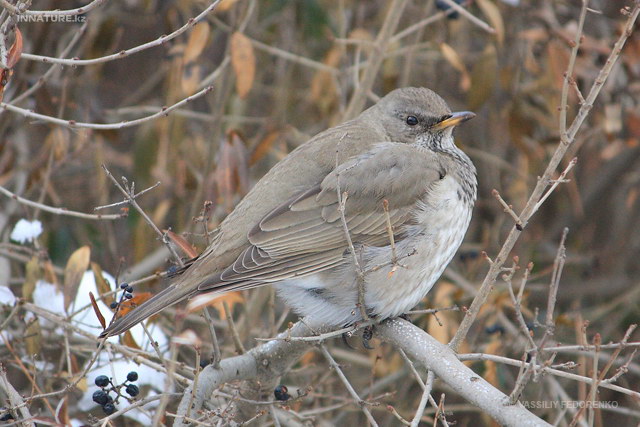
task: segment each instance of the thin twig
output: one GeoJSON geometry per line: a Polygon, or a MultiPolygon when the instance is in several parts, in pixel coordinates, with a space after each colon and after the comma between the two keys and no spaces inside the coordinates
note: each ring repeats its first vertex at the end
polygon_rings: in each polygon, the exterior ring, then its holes
{"type": "Polygon", "coordinates": [[[368,408],[365,406],[366,404],[359,396],[351,384],[342,371],[340,367],[331,355],[323,343],[320,348],[324,356],[327,360],[347,389],[349,393],[361,409],[365,415],[367,419],[372,426],[377,427],[378,425],[368,408]]]}
{"type": "Polygon", "coordinates": [[[161,107],[159,111],[148,116],[133,120],[116,123],[109,123],[105,124],[88,122],[80,122],[72,120],[61,119],[54,117],[37,113],[29,110],[5,103],[0,103],[0,111],[4,109],[10,111],[23,115],[25,117],[36,119],[74,129],[80,128],[102,130],[117,129],[121,129],[138,125],[162,117],[168,116],[170,112],[185,105],[190,102],[203,96],[213,90],[213,86],[209,86],[196,93],[183,99],[180,101],[168,107],[161,107]]]}
{"type": "Polygon", "coordinates": [[[1,193],[21,204],[28,206],[58,215],[63,215],[76,217],[84,219],[95,220],[114,220],[124,218],[128,215],[126,213],[116,214],[90,214],[79,212],[69,210],[65,208],[58,208],[49,206],[26,199],[13,193],[0,185],[0,193],[1,193]]]}

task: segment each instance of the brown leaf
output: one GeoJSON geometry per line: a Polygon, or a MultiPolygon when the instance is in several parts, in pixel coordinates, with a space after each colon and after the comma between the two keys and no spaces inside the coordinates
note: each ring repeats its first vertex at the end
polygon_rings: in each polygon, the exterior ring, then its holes
{"type": "Polygon", "coordinates": [[[100,265],[94,262],[91,262],[91,268],[93,272],[97,290],[102,299],[106,305],[110,305],[114,300],[114,296],[110,293],[112,290],[109,284],[104,277],[100,265]]]}
{"type": "Polygon", "coordinates": [[[187,257],[191,258],[195,258],[198,254],[196,250],[186,239],[170,230],[163,230],[174,244],[175,244],[185,253],[187,257]]]}
{"type": "Polygon", "coordinates": [[[83,246],[75,251],[70,257],[64,271],[64,306],[66,311],[69,307],[71,302],[75,300],[78,288],[83,275],[89,267],[90,261],[90,255],[91,251],[89,246],[83,246]]]}
{"type": "Polygon", "coordinates": [[[34,256],[28,261],[26,265],[26,269],[25,280],[22,287],[22,293],[24,300],[32,302],[32,297],[37,281],[42,279],[43,273],[40,267],[38,258],[34,256]]]}
{"type": "Polygon", "coordinates": [[[468,96],[468,101],[467,103],[471,111],[477,110],[492,95],[496,80],[498,67],[496,47],[492,44],[488,44],[482,54],[474,64],[471,74],[471,87],[468,96]]]}
{"type": "Polygon", "coordinates": [[[218,193],[218,203],[223,204],[229,213],[234,207],[234,203],[233,197],[236,193],[243,194],[248,190],[249,181],[248,168],[248,157],[245,146],[239,134],[234,131],[230,131],[220,147],[215,175],[216,186],[218,193]]]}
{"type": "Polygon", "coordinates": [[[97,317],[103,329],[107,328],[106,327],[106,322],[104,317],[100,311],[95,298],[92,292],[89,292],[89,296],[91,301],[92,306],[97,317]]]}
{"type": "Polygon", "coordinates": [[[462,74],[461,79],[459,85],[461,90],[465,92],[468,91],[471,85],[471,79],[466,67],[462,59],[456,51],[449,45],[445,43],[441,43],[440,48],[444,58],[458,71],[462,74]]]}
{"type": "Polygon", "coordinates": [[[215,9],[216,12],[224,12],[230,9],[238,0],[221,0],[217,7],[215,9]]]}
{"type": "Polygon", "coordinates": [[[21,32],[17,27],[16,29],[15,36],[15,40],[12,46],[9,51],[7,58],[7,64],[9,68],[13,68],[20,58],[23,50],[23,40],[21,32]]]}
{"type": "Polygon", "coordinates": [[[28,356],[36,355],[37,356],[40,354],[42,338],[41,328],[38,319],[36,318],[28,325],[25,331],[25,343],[27,351],[28,356]]]}
{"type": "Polygon", "coordinates": [[[187,44],[183,54],[184,63],[186,64],[193,61],[198,58],[206,46],[210,35],[210,25],[205,21],[201,21],[191,30],[187,44]]]}
{"type": "MultiPolygon", "coordinates": [[[[314,76],[311,83],[310,95],[311,99],[324,114],[335,105],[338,100],[338,93],[334,78],[330,72],[325,70],[318,70],[314,76]]],[[[338,46],[334,46],[328,51],[323,60],[324,64],[329,66],[336,67],[339,63],[342,57],[343,49],[338,46]]]]}
{"type": "Polygon", "coordinates": [[[250,40],[243,34],[239,32],[235,32],[231,38],[231,61],[236,77],[236,90],[241,99],[246,97],[252,87],[255,75],[255,54],[250,40]]]}
{"type": "Polygon", "coordinates": [[[67,396],[64,396],[57,405],[55,418],[57,423],[60,425],[71,425],[70,420],[68,415],[67,404],[67,396]]]}
{"type": "Polygon", "coordinates": [[[251,154],[249,161],[249,165],[252,166],[260,160],[271,150],[274,143],[280,136],[280,131],[271,131],[258,143],[251,154]]]}
{"type": "MultiPolygon", "coordinates": [[[[456,313],[449,311],[441,311],[434,316],[429,314],[427,332],[441,343],[447,343],[455,333],[458,323],[455,319],[456,313]]],[[[452,298],[453,294],[457,291],[457,287],[448,282],[442,282],[435,288],[435,294],[430,299],[432,307],[446,307],[451,306],[455,303],[452,298]]]]}
{"type": "Polygon", "coordinates": [[[504,22],[500,11],[496,4],[490,0],[476,0],[476,3],[487,18],[490,24],[495,31],[496,38],[500,46],[502,46],[504,42],[505,32],[504,22]]]}

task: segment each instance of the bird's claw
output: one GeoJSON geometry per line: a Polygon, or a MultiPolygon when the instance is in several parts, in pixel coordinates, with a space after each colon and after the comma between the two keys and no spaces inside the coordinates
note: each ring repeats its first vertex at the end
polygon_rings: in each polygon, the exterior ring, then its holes
{"type": "Polygon", "coordinates": [[[369,342],[373,337],[374,327],[373,325],[369,325],[363,329],[362,338],[362,343],[363,347],[369,350],[373,350],[375,348],[371,346],[370,346],[369,342]]]}

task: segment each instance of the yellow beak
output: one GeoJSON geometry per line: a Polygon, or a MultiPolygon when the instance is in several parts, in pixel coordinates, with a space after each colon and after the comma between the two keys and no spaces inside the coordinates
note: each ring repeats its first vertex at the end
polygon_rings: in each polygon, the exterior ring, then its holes
{"type": "Polygon", "coordinates": [[[476,115],[475,113],[467,111],[460,112],[456,112],[452,113],[445,119],[436,124],[431,127],[432,130],[441,130],[458,125],[459,124],[475,117],[476,115]]]}

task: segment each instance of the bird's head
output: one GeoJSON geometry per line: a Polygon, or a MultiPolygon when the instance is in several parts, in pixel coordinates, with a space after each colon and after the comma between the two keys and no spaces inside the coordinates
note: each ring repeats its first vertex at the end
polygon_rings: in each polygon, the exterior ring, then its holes
{"type": "Polygon", "coordinates": [[[377,105],[371,109],[375,111],[375,117],[385,129],[391,141],[412,144],[438,151],[453,147],[454,143],[452,135],[453,128],[457,125],[474,117],[474,113],[465,111],[461,112],[452,112],[444,100],[434,92],[426,88],[409,87],[394,90],[381,99],[377,105]]]}

